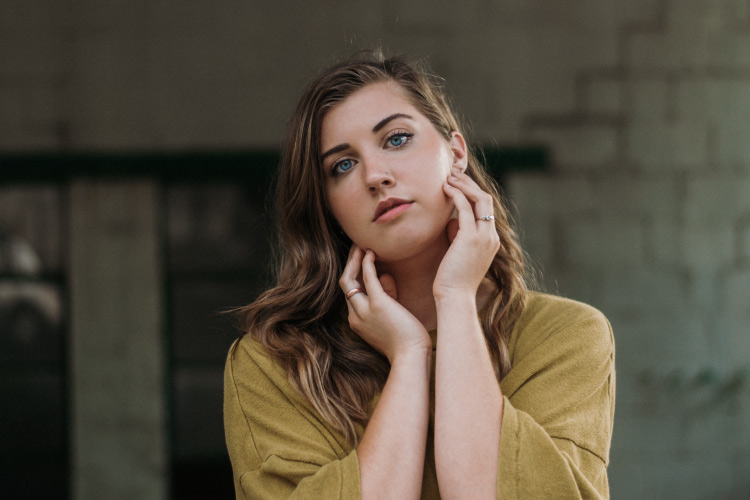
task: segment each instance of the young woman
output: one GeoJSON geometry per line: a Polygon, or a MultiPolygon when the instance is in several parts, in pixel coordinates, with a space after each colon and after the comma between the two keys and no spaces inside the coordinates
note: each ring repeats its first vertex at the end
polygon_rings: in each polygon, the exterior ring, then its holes
{"type": "Polygon", "coordinates": [[[526,290],[522,254],[495,185],[472,154],[442,91],[424,71],[402,60],[373,54],[339,64],[322,73],[305,91],[290,124],[284,147],[278,188],[279,256],[277,284],[244,309],[245,333],[231,348],[225,371],[225,430],[238,498],[382,499],[481,499],[608,498],[607,466],[614,410],[614,347],[609,323],[596,309],[572,301],[526,290]]]}

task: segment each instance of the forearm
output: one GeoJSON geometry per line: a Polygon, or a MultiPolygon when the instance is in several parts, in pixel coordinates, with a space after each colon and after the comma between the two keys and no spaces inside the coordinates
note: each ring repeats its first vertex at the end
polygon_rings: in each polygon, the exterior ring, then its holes
{"type": "Polygon", "coordinates": [[[390,373],[375,410],[367,426],[357,450],[360,466],[362,500],[381,498],[388,499],[394,498],[415,499],[420,498],[421,490],[429,412],[429,383],[432,353],[428,350],[418,349],[393,358],[390,373]]]}
{"type": "Polygon", "coordinates": [[[436,370],[435,445],[436,468],[441,495],[445,499],[461,498],[484,499],[496,498],[498,454],[503,405],[501,393],[477,316],[474,296],[466,294],[436,297],[438,316],[438,332],[436,370]]]}

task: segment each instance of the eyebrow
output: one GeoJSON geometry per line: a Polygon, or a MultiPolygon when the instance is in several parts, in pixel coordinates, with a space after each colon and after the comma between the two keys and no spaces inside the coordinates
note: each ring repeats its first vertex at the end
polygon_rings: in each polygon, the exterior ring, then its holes
{"type": "MultiPolygon", "coordinates": [[[[374,126],[372,130],[373,133],[377,133],[391,121],[398,118],[405,118],[413,120],[412,116],[402,113],[395,113],[383,119],[374,126]]],[[[348,143],[343,143],[332,148],[327,151],[321,155],[321,161],[327,157],[331,155],[344,150],[350,147],[348,143]]]]}
{"type": "Polygon", "coordinates": [[[321,155],[321,159],[320,160],[322,161],[327,157],[331,155],[344,150],[350,147],[351,146],[347,143],[343,143],[336,146],[330,149],[321,155]]]}
{"type": "Polygon", "coordinates": [[[380,130],[391,121],[398,118],[405,118],[413,120],[412,116],[402,113],[396,113],[385,118],[379,122],[374,126],[372,130],[374,133],[380,130]]]}

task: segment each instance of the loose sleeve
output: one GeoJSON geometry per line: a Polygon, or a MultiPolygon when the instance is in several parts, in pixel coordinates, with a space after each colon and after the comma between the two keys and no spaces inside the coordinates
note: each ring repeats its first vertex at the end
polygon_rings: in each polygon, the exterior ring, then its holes
{"type": "Polygon", "coordinates": [[[581,304],[574,314],[552,311],[539,317],[519,338],[513,368],[501,384],[504,396],[504,409],[498,459],[498,497],[505,499],[551,498],[590,499],[609,498],[609,492],[606,471],[613,425],[615,380],[613,340],[610,325],[601,313],[581,304]]]}
{"type": "Polygon", "coordinates": [[[359,468],[356,451],[347,446],[345,442],[325,425],[292,389],[283,370],[269,358],[261,353],[251,341],[244,339],[233,344],[225,367],[224,394],[224,421],[227,446],[233,470],[236,498],[241,499],[266,500],[291,499],[338,499],[345,500],[361,498],[359,468]]]}

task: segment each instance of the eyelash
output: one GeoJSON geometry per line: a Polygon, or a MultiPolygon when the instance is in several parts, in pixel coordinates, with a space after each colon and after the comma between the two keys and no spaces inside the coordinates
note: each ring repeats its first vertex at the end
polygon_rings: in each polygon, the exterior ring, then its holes
{"type": "MultiPolygon", "coordinates": [[[[396,130],[389,133],[384,142],[387,147],[390,141],[396,137],[404,137],[404,142],[399,145],[390,145],[391,148],[402,148],[409,143],[414,134],[406,131],[400,130],[396,130]]],[[[331,171],[331,175],[334,176],[339,175],[348,171],[349,169],[339,173],[338,169],[342,163],[349,161],[350,162],[354,161],[349,158],[344,158],[332,164],[331,171]]]]}
{"type": "Polygon", "coordinates": [[[410,141],[414,134],[406,131],[395,130],[386,137],[385,142],[387,144],[395,137],[403,137],[405,138],[404,142],[400,145],[396,146],[392,144],[392,147],[397,148],[403,147],[410,141]]]}

